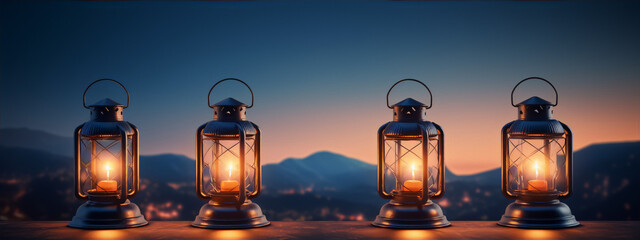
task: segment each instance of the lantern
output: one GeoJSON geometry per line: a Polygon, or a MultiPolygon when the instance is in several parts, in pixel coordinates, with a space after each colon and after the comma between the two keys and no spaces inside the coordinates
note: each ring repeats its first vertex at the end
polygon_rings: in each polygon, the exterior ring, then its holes
{"type": "Polygon", "coordinates": [[[83,95],[83,103],[84,107],[91,110],[91,119],[78,127],[74,130],[75,152],[75,194],[77,198],[87,201],[79,207],[69,226],[77,228],[100,229],[126,228],[143,226],[148,224],[137,205],[128,200],[138,193],[139,171],[139,163],[138,144],[139,134],[137,128],[132,124],[123,120],[123,109],[129,107],[129,94],[122,84],[112,79],[100,79],[90,84],[86,89],[83,95]],[[100,81],[111,81],[123,88],[127,95],[127,104],[123,105],[111,99],[106,98],[88,106],[86,104],[86,93],[91,86],[100,81]]]}
{"type": "Polygon", "coordinates": [[[387,94],[387,106],[394,110],[394,119],[378,129],[378,192],[382,198],[392,199],[380,209],[380,213],[372,224],[379,227],[398,228],[434,228],[450,226],[440,207],[430,200],[442,197],[444,192],[444,134],[442,128],[435,123],[425,120],[426,113],[422,110],[431,108],[432,98],[429,88],[423,83],[414,79],[405,79],[395,83],[389,90],[387,94]],[[410,97],[389,107],[389,94],[396,85],[405,81],[413,81],[419,83],[426,88],[429,93],[430,101],[429,107],[411,98],[410,97]]]}
{"type": "Polygon", "coordinates": [[[270,223],[263,214],[260,207],[250,200],[260,195],[261,183],[260,146],[261,134],[257,125],[246,120],[246,109],[253,107],[253,93],[248,85],[243,81],[233,78],[226,78],[213,85],[209,92],[208,101],[213,90],[220,83],[231,80],[240,82],[248,88],[252,96],[251,105],[247,105],[232,98],[225,99],[213,105],[208,104],[214,111],[214,119],[202,125],[197,129],[196,138],[197,147],[196,156],[196,192],[199,197],[210,201],[202,207],[192,226],[204,228],[232,229],[237,228],[249,228],[266,226],[270,223]]]}
{"type": "Polygon", "coordinates": [[[573,227],[579,225],[568,206],[557,199],[570,196],[572,189],[572,133],[568,126],[552,118],[552,107],[558,104],[558,95],[554,86],[547,80],[537,77],[530,77],[519,82],[511,92],[511,104],[518,109],[518,119],[507,124],[501,130],[502,144],[502,192],[508,199],[515,199],[515,202],[510,204],[498,224],[502,226],[524,228],[560,228],[573,227]],[[530,98],[516,105],[513,101],[513,93],[518,86],[528,80],[540,80],[549,84],[554,90],[556,97],[554,104],[536,96],[530,98]]]}

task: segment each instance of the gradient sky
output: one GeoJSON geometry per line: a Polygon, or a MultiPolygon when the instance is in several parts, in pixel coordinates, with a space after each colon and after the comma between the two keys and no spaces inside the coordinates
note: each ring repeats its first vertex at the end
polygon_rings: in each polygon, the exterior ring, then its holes
{"type": "MultiPolygon", "coordinates": [[[[207,91],[217,81],[231,76],[244,80],[254,89],[256,106],[248,111],[248,118],[263,129],[263,158],[266,163],[278,162],[287,157],[302,157],[321,150],[329,150],[375,164],[377,128],[393,117],[385,105],[385,93],[396,80],[407,78],[423,80],[434,94],[433,108],[428,111],[428,118],[444,127],[446,141],[446,163],[454,173],[465,174],[499,167],[499,130],[518,115],[508,100],[511,89],[519,80],[531,76],[545,77],[555,84],[560,96],[554,117],[573,128],[576,149],[594,142],[640,140],[640,4],[632,1],[576,2],[453,1],[439,2],[336,1],[216,2],[3,2],[0,7],[0,127],[28,127],[70,137],[75,127],[89,119],[89,111],[82,108],[82,93],[88,84],[98,78],[113,78],[122,82],[131,94],[131,106],[125,110],[125,119],[137,125],[141,132],[141,154],[176,153],[194,157],[195,129],[212,118],[213,111],[206,106],[207,91]]],[[[214,92],[212,103],[230,96],[248,103],[250,95],[240,84],[229,83],[214,92]]],[[[525,83],[516,94],[516,101],[535,95],[552,100],[552,90],[541,82],[525,83]]],[[[395,88],[390,101],[395,102],[410,97],[427,102],[425,92],[414,82],[395,88]]],[[[108,96],[122,102],[126,100],[120,89],[108,84],[99,84],[88,93],[89,103],[108,96]]]]}

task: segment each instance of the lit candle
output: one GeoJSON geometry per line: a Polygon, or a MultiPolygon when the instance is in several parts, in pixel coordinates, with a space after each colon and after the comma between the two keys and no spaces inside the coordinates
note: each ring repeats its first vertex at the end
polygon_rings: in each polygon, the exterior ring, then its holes
{"type": "Polygon", "coordinates": [[[422,181],[418,180],[406,180],[403,185],[403,191],[406,191],[417,192],[422,190],[422,185],[423,185],[422,181]]]}
{"type": "Polygon", "coordinates": [[[225,180],[221,182],[221,191],[224,192],[238,192],[239,190],[239,185],[238,181],[232,180],[225,180]]]}
{"type": "Polygon", "coordinates": [[[421,191],[423,186],[423,182],[419,180],[415,180],[415,165],[412,165],[411,170],[412,168],[412,180],[406,180],[403,184],[403,191],[406,191],[417,192],[421,191]]]}
{"type": "Polygon", "coordinates": [[[105,166],[106,170],[106,175],[107,180],[102,180],[98,182],[97,186],[96,191],[105,192],[110,192],[117,191],[117,182],[114,180],[109,180],[110,166],[108,165],[105,166]]]}
{"type": "Polygon", "coordinates": [[[547,191],[547,181],[545,180],[529,180],[528,183],[528,190],[531,191],[547,191]]]}
{"type": "Polygon", "coordinates": [[[225,180],[221,182],[221,191],[224,192],[238,192],[239,190],[239,182],[231,179],[232,171],[232,166],[230,163],[228,170],[228,180],[225,180]]]}
{"type": "Polygon", "coordinates": [[[546,191],[548,190],[547,185],[547,181],[545,180],[538,180],[539,173],[539,169],[538,162],[535,162],[534,164],[535,174],[536,176],[534,180],[529,180],[528,183],[527,189],[530,191],[546,191]]]}

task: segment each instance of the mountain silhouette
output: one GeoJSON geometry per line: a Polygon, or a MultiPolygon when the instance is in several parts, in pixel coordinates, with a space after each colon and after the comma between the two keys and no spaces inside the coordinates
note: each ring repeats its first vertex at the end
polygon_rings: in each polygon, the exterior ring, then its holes
{"type": "Polygon", "coordinates": [[[574,153],[574,180],[573,193],[571,197],[563,201],[570,205],[576,213],[576,217],[588,219],[601,219],[638,220],[640,213],[640,195],[638,191],[640,184],[640,142],[622,142],[620,143],[607,143],[590,145],[574,153]]]}
{"type": "Polygon", "coordinates": [[[310,188],[320,190],[343,190],[352,188],[361,185],[368,185],[376,182],[376,166],[358,160],[333,153],[325,151],[315,153],[303,159],[288,158],[277,164],[268,164],[263,166],[263,184],[267,192],[269,189],[286,190],[292,190],[296,191],[310,188]]]}
{"type": "MultiPolygon", "coordinates": [[[[371,220],[376,216],[380,207],[387,201],[377,196],[376,165],[323,150],[303,158],[288,158],[279,163],[263,165],[263,194],[255,200],[271,220],[371,220]]],[[[69,220],[82,201],[75,199],[73,192],[73,158],[59,148],[72,149],[70,138],[61,137],[35,130],[23,129],[0,129],[0,192],[0,205],[5,206],[0,211],[0,219],[69,220]],[[42,204],[42,196],[47,196],[47,204],[42,204]],[[27,141],[42,135],[42,140],[27,141]],[[16,135],[16,142],[6,139],[16,135]]],[[[639,142],[630,142],[594,144],[574,152],[574,195],[562,201],[568,204],[579,220],[640,220],[639,170],[640,146],[639,142]]],[[[192,220],[199,208],[205,201],[198,199],[195,194],[195,161],[185,156],[172,154],[140,156],[140,193],[132,200],[138,203],[147,218],[155,220],[192,220]]],[[[445,196],[438,201],[449,220],[498,220],[511,200],[503,197],[500,188],[500,168],[470,175],[456,175],[446,169],[445,196]]]]}
{"type": "Polygon", "coordinates": [[[64,137],[52,134],[44,131],[28,129],[29,128],[2,128],[0,131],[0,146],[11,147],[15,147],[40,150],[58,155],[67,156],[73,156],[73,137],[64,137]]]}
{"type": "Polygon", "coordinates": [[[140,176],[151,181],[158,182],[182,182],[195,181],[195,170],[196,164],[194,160],[183,155],[171,154],[161,154],[159,155],[154,155],[140,156],[140,176]]]}

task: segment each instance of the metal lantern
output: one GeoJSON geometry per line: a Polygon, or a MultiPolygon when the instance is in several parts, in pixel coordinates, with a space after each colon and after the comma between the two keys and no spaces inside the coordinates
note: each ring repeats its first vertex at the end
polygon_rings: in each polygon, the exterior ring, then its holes
{"type": "Polygon", "coordinates": [[[392,200],[381,208],[380,213],[372,224],[379,227],[398,228],[434,228],[450,226],[440,207],[430,199],[439,199],[444,193],[444,134],[442,128],[435,123],[425,120],[426,113],[422,110],[431,108],[432,96],[428,87],[423,83],[414,79],[405,79],[395,83],[389,90],[387,94],[387,106],[394,110],[394,119],[378,129],[378,191],[381,197],[392,200]],[[429,107],[409,97],[389,107],[389,94],[396,85],[405,81],[413,81],[419,83],[429,91],[430,102],[429,107]]]}
{"type": "Polygon", "coordinates": [[[86,89],[83,95],[83,103],[84,107],[91,110],[91,119],[75,129],[74,133],[75,149],[75,194],[77,198],[87,201],[79,207],[69,226],[77,228],[100,229],[126,228],[143,226],[148,224],[137,205],[127,200],[137,195],[139,178],[139,161],[138,144],[139,134],[137,128],[132,124],[123,120],[123,109],[129,107],[129,94],[122,84],[112,79],[100,79],[90,84],[86,89]],[[86,93],[91,86],[100,81],[111,81],[121,86],[127,94],[127,104],[123,105],[111,99],[106,98],[88,106],[86,104],[86,93]]]}
{"type": "Polygon", "coordinates": [[[258,125],[246,120],[246,109],[253,107],[254,94],[248,85],[243,81],[233,78],[227,78],[218,82],[210,89],[208,97],[209,107],[214,108],[214,119],[202,125],[197,129],[196,138],[197,145],[196,154],[196,192],[199,197],[210,201],[202,207],[192,226],[206,228],[232,229],[237,228],[249,228],[266,226],[270,223],[263,214],[260,207],[250,200],[260,195],[261,183],[260,144],[261,137],[258,125]],[[250,90],[252,97],[250,106],[232,98],[225,99],[213,105],[209,102],[210,94],[218,84],[229,80],[237,81],[245,85],[250,90]]]}
{"type": "Polygon", "coordinates": [[[572,189],[572,133],[568,126],[563,123],[552,118],[553,111],[552,107],[558,104],[558,94],[553,84],[543,78],[535,77],[530,77],[519,82],[511,92],[511,104],[518,109],[518,119],[507,124],[501,130],[502,144],[502,192],[507,198],[517,200],[508,206],[504,214],[498,224],[502,226],[524,228],[560,228],[573,227],[579,225],[568,206],[557,199],[570,196],[572,189]],[[513,93],[518,86],[525,81],[534,79],[546,82],[553,88],[556,98],[553,104],[548,101],[536,96],[530,98],[516,105],[513,101],[513,93]]]}

